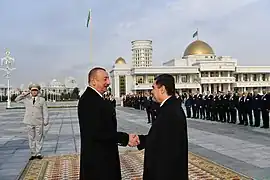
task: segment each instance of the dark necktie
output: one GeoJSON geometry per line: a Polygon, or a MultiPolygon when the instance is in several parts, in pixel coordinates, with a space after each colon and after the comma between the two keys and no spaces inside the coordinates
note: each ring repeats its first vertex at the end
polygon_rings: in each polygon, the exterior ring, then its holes
{"type": "Polygon", "coordinates": [[[33,98],[33,104],[35,104],[35,98],[33,98]]]}

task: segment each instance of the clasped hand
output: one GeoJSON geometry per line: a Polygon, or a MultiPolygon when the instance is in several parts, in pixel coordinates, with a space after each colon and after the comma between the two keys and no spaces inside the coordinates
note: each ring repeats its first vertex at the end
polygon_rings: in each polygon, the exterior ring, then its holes
{"type": "Polygon", "coordinates": [[[135,134],[129,134],[129,141],[128,146],[133,147],[134,147],[140,144],[139,136],[135,134]]]}

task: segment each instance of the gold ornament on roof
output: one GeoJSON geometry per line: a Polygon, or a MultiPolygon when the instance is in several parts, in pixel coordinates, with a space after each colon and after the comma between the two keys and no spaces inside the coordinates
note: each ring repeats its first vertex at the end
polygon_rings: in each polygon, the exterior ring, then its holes
{"type": "Polygon", "coordinates": [[[211,46],[205,42],[200,40],[195,40],[197,41],[194,41],[190,44],[188,46],[184,52],[184,56],[195,55],[214,55],[214,52],[211,46]]]}
{"type": "Polygon", "coordinates": [[[115,62],[115,64],[126,64],[126,61],[121,57],[119,57],[115,62]]]}

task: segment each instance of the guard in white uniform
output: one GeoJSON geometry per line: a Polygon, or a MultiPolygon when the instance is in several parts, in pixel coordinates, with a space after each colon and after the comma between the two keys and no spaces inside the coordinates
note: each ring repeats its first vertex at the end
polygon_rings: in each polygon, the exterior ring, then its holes
{"type": "Polygon", "coordinates": [[[29,142],[30,152],[31,150],[31,156],[29,160],[38,159],[42,159],[41,151],[43,143],[43,139],[44,137],[43,132],[44,126],[47,126],[49,118],[48,117],[48,110],[46,102],[44,98],[40,96],[39,97],[40,86],[36,84],[33,84],[29,86],[29,88],[30,92],[24,92],[15,99],[16,102],[20,102],[24,103],[25,107],[25,114],[23,122],[27,126],[29,142]]]}

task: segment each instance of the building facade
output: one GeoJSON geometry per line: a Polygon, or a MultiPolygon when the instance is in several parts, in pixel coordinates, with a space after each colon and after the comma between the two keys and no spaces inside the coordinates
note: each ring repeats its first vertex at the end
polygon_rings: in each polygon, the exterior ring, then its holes
{"type": "Polygon", "coordinates": [[[132,66],[135,67],[148,67],[152,66],[152,50],[153,52],[152,45],[152,41],[150,40],[136,40],[131,42],[132,46],[131,50],[132,52],[132,66]]]}
{"type": "Polygon", "coordinates": [[[256,89],[261,93],[263,89],[269,92],[270,90],[270,66],[242,66],[237,64],[237,60],[229,56],[216,56],[211,46],[205,42],[200,40],[196,40],[187,46],[183,54],[183,57],[169,60],[160,66],[152,66],[152,58],[149,66],[145,66],[145,59],[142,58],[136,59],[137,55],[134,55],[134,40],[132,43],[132,64],[127,64],[125,60],[121,57],[116,60],[110,73],[112,84],[111,88],[112,90],[112,94],[117,98],[121,97],[122,95],[142,93],[151,90],[154,77],[163,73],[168,73],[174,76],[176,84],[176,89],[181,93],[185,92],[190,93],[198,92],[203,93],[208,91],[212,93],[220,91],[226,92],[230,91],[245,92],[245,91],[252,92],[256,89]]]}

